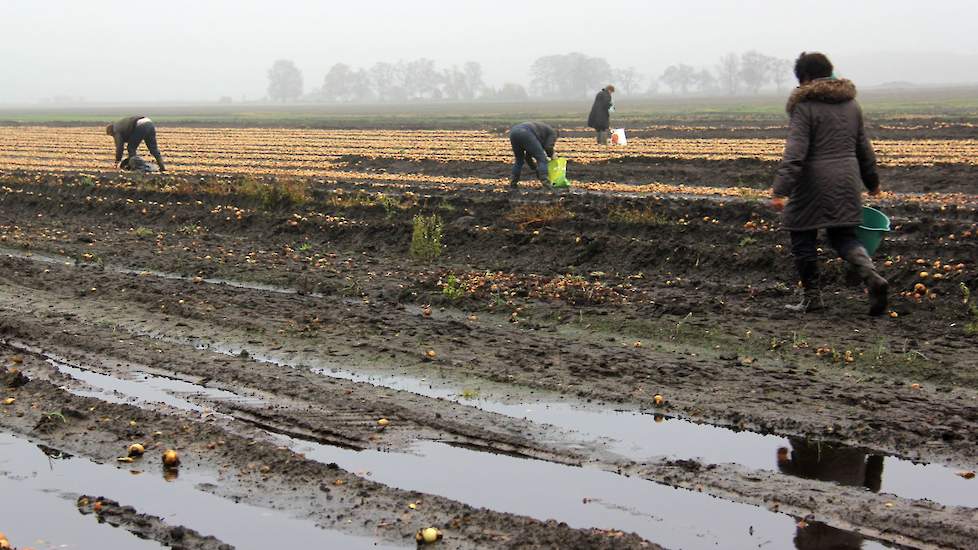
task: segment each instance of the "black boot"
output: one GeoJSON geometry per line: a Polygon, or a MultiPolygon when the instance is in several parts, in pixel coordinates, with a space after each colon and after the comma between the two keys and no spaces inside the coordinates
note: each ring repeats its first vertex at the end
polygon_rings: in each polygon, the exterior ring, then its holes
{"type": "Polygon", "coordinates": [[[520,178],[516,177],[511,177],[510,182],[510,188],[514,188],[512,189],[518,188],[518,184],[520,180],[520,178]]]}
{"type": "Polygon", "coordinates": [[[869,292],[870,304],[869,315],[874,316],[880,316],[886,312],[888,301],[888,281],[878,274],[870,257],[862,246],[858,246],[849,252],[844,259],[857,268],[860,275],[869,292]]]}
{"type": "Polygon", "coordinates": [[[785,308],[793,312],[804,313],[818,311],[824,309],[824,304],[822,300],[820,289],[818,266],[817,260],[805,259],[807,260],[796,260],[796,267],[802,283],[803,291],[803,296],[801,302],[797,304],[786,305],[785,308]]]}

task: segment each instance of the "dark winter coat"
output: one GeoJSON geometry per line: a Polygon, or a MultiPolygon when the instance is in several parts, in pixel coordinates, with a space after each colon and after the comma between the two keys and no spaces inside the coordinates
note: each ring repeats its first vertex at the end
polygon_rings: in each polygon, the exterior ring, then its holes
{"type": "Polygon", "coordinates": [[[851,81],[842,79],[820,79],[795,88],[787,104],[790,123],[783,159],[778,170],[773,189],[774,195],[790,198],[784,210],[783,224],[785,229],[799,231],[829,227],[857,226],[861,224],[862,188],[872,191],[880,187],[874,150],[865,132],[861,108],[855,100],[857,90],[851,81]]]}
{"type": "Polygon", "coordinates": [[[530,130],[538,140],[543,148],[548,157],[553,158],[555,145],[558,136],[557,131],[547,124],[533,121],[520,124],[518,126],[526,128],[530,130]]]}
{"type": "Polygon", "coordinates": [[[610,126],[610,114],[609,110],[613,104],[611,94],[607,89],[603,89],[596,95],[587,123],[588,127],[601,131],[608,130],[610,126]]]}
{"type": "Polygon", "coordinates": [[[143,116],[135,116],[125,117],[113,123],[113,134],[115,142],[116,152],[116,163],[122,160],[124,146],[128,143],[136,127],[137,121],[145,117],[143,116]]]}

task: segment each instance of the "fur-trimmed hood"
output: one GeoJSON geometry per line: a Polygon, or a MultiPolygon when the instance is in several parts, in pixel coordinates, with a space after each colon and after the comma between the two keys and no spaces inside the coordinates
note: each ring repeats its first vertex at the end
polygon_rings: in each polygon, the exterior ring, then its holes
{"type": "Polygon", "coordinates": [[[854,100],[857,94],[855,85],[849,79],[819,79],[797,87],[791,94],[786,106],[786,111],[790,115],[798,104],[808,101],[836,104],[854,100]]]}

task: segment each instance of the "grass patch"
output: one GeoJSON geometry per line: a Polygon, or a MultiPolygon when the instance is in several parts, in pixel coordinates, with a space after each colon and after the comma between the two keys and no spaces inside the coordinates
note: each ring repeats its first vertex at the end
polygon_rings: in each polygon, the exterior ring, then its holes
{"type": "Polygon", "coordinates": [[[515,208],[505,216],[507,220],[514,223],[523,228],[531,224],[539,223],[543,224],[552,223],[569,220],[574,218],[574,213],[567,209],[561,202],[550,204],[524,204],[520,205],[515,208]]]}
{"type": "Polygon", "coordinates": [[[647,207],[642,209],[634,208],[613,208],[608,212],[608,222],[630,225],[647,225],[651,226],[668,225],[669,221],[667,217],[647,207]]]}
{"type": "Polygon", "coordinates": [[[363,190],[359,190],[354,193],[345,193],[341,190],[336,190],[326,203],[335,208],[343,209],[360,208],[370,208],[378,204],[378,198],[363,190]]]}
{"type": "Polygon", "coordinates": [[[134,230],[134,234],[137,238],[142,239],[146,239],[151,238],[155,236],[155,232],[151,229],[147,227],[140,226],[134,230]]]}
{"type": "Polygon", "coordinates": [[[430,262],[437,258],[441,255],[443,248],[442,242],[444,225],[440,217],[436,213],[429,216],[418,214],[413,219],[413,230],[410,251],[411,256],[421,261],[430,262]]]}
{"type": "Polygon", "coordinates": [[[262,182],[252,179],[248,179],[243,182],[239,191],[243,196],[255,200],[263,210],[276,210],[306,203],[310,200],[307,183],[301,181],[291,180],[280,181],[274,183],[262,182]]]}
{"type": "Polygon", "coordinates": [[[965,306],[969,319],[965,326],[965,332],[970,335],[978,334],[978,300],[973,300],[971,290],[963,281],[960,285],[963,297],[963,303],[965,306]]]}

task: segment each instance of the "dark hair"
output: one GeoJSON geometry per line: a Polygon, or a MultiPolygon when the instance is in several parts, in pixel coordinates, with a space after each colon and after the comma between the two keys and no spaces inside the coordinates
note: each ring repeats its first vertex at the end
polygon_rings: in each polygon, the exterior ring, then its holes
{"type": "Polygon", "coordinates": [[[794,70],[795,75],[800,83],[813,80],[820,78],[827,78],[832,76],[834,68],[828,57],[821,53],[817,52],[802,52],[797,59],[795,63],[794,70]]]}

